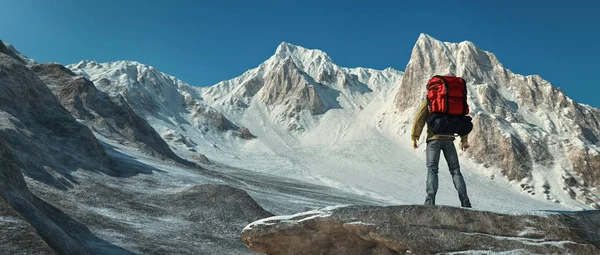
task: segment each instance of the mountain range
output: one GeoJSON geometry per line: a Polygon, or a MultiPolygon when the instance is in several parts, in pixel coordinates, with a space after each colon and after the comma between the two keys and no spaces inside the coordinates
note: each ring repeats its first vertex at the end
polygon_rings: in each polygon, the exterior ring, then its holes
{"type": "MultiPolygon", "coordinates": [[[[411,145],[411,127],[419,105],[425,94],[427,80],[437,74],[462,76],[468,84],[468,97],[474,128],[469,137],[472,148],[458,154],[474,208],[482,213],[528,213],[542,211],[580,211],[600,208],[600,110],[574,101],[560,89],[540,77],[515,74],[501,64],[497,57],[468,41],[457,43],[442,42],[426,34],[420,34],[405,70],[340,67],[325,52],[283,42],[275,50],[275,54],[256,67],[235,78],[207,87],[192,86],[151,66],[133,61],[103,63],[87,60],[65,66],[57,63],[37,63],[9,44],[0,43],[0,151],[4,168],[0,177],[0,224],[16,229],[12,232],[0,232],[4,236],[30,236],[33,243],[28,245],[6,237],[5,250],[47,254],[55,252],[64,254],[203,253],[247,254],[253,243],[246,234],[242,243],[240,233],[265,222],[249,224],[262,218],[290,214],[344,204],[360,205],[377,212],[381,206],[423,204],[426,172],[423,134],[416,151],[411,145]]],[[[440,163],[440,187],[436,201],[441,205],[458,205],[458,199],[443,159],[440,163]]],[[[373,253],[426,249],[411,239],[410,244],[360,243],[360,247],[381,247],[373,253]]],[[[573,231],[582,239],[572,239],[570,232],[555,238],[566,242],[582,243],[582,254],[598,251],[594,236],[573,231]]],[[[576,229],[592,216],[561,217],[556,226],[576,229]]],[[[512,243],[499,245],[500,250],[518,249],[512,243]]],[[[362,212],[362,208],[344,210],[346,216],[362,212]]],[[[463,214],[477,218],[479,212],[463,214]]],[[[446,215],[446,208],[434,213],[446,215]]],[[[446,249],[471,249],[460,246],[446,249]]]]}
{"type": "MultiPolygon", "coordinates": [[[[478,174],[507,180],[517,187],[537,198],[557,202],[575,200],[588,206],[599,208],[598,188],[600,184],[599,157],[600,111],[590,106],[576,103],[560,89],[538,76],[526,76],[515,74],[505,68],[493,54],[480,49],[471,42],[453,43],[441,42],[426,34],[420,34],[405,71],[339,67],[325,52],[284,43],[278,46],[274,55],[256,68],[250,70],[238,77],[209,87],[194,87],[145,65],[134,62],[98,63],[85,61],[68,67],[75,72],[91,79],[101,90],[113,95],[122,95],[130,105],[167,139],[173,139],[171,145],[181,151],[186,149],[201,152],[224,163],[231,161],[218,154],[228,153],[235,158],[244,158],[246,153],[236,151],[246,149],[250,146],[260,146],[263,153],[276,154],[285,161],[304,161],[296,155],[316,147],[338,146],[346,140],[372,140],[369,135],[384,136],[396,141],[409,141],[408,137],[417,108],[426,93],[425,83],[435,74],[459,75],[468,83],[468,99],[474,124],[470,140],[473,145],[472,149],[460,158],[472,165],[478,174]],[[241,129],[259,137],[253,143],[235,138],[241,129]]],[[[365,151],[354,151],[371,161],[386,162],[388,158],[365,151]]],[[[313,175],[321,175],[319,170],[307,170],[313,175]]],[[[243,161],[240,166],[252,164],[243,161]]]]}

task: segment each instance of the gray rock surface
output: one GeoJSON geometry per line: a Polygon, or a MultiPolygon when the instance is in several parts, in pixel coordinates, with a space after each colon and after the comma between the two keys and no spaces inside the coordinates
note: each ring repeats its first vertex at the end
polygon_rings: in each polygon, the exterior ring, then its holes
{"type": "Polygon", "coordinates": [[[88,128],[75,120],[40,79],[28,67],[8,56],[0,52],[0,135],[4,140],[18,162],[22,165],[24,174],[36,180],[61,189],[66,189],[74,185],[70,173],[79,169],[85,169],[91,171],[102,171],[110,174],[109,168],[111,161],[100,144],[88,128]]]}
{"type": "Polygon", "coordinates": [[[103,240],[96,237],[83,225],[53,206],[33,195],[27,187],[20,171],[23,168],[2,138],[0,136],[0,170],[0,216],[0,225],[5,225],[0,232],[1,242],[0,246],[5,247],[7,251],[13,250],[17,253],[28,251],[33,254],[52,254],[52,250],[59,254],[76,254],[109,253],[115,252],[121,254],[127,254],[128,252],[103,240]],[[91,250],[90,246],[95,246],[91,250]]]}
{"type": "Polygon", "coordinates": [[[22,199],[24,194],[29,192],[26,186],[18,166],[9,150],[7,148],[2,138],[0,138],[0,218],[0,252],[7,254],[54,254],[54,251],[50,248],[32,225],[16,211],[13,208],[5,198],[13,200],[22,199]]]}
{"type": "Polygon", "coordinates": [[[45,242],[42,237],[37,234],[36,229],[32,226],[2,198],[0,196],[0,250],[5,254],[56,254],[45,242]]]}
{"type": "Polygon", "coordinates": [[[596,232],[600,225],[600,211],[569,213],[547,213],[547,215],[520,215],[502,214],[443,206],[429,206],[415,205],[382,207],[368,206],[353,206],[337,208],[327,208],[295,215],[266,218],[248,225],[242,232],[242,238],[248,247],[254,251],[265,254],[445,254],[449,253],[456,254],[472,252],[505,252],[523,254],[598,254],[600,250],[600,233],[596,232]]]}
{"type": "MultiPolygon", "coordinates": [[[[114,163],[105,152],[103,147],[87,127],[77,122],[60,104],[53,94],[30,69],[22,63],[5,54],[0,53],[0,156],[1,160],[0,175],[0,196],[34,228],[39,236],[55,251],[60,254],[114,253],[127,254],[127,251],[96,237],[88,228],[59,209],[39,198],[38,194],[33,194],[27,186],[45,187],[63,192],[69,188],[74,188],[78,183],[71,173],[75,171],[84,171],[97,174],[104,173],[115,174],[110,168],[114,163]],[[28,176],[29,184],[25,182],[23,175],[28,176]]],[[[38,246],[40,252],[46,252],[45,246],[38,246]]],[[[15,240],[12,245],[19,245],[19,241],[15,240]]],[[[31,242],[37,242],[34,236],[31,242]]]]}

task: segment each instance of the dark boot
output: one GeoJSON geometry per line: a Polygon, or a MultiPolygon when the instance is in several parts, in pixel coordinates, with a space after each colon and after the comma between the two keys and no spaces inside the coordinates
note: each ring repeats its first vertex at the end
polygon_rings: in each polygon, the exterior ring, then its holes
{"type": "Polygon", "coordinates": [[[427,196],[427,197],[424,204],[427,205],[435,205],[435,198],[430,196],[427,196]]]}
{"type": "Polygon", "coordinates": [[[461,206],[466,208],[470,208],[472,207],[470,202],[468,198],[465,199],[461,201],[461,206]]]}

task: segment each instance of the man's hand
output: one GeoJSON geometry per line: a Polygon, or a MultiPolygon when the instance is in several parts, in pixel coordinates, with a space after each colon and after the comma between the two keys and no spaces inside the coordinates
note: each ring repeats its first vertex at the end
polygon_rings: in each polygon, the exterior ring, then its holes
{"type": "Polygon", "coordinates": [[[416,139],[413,139],[413,148],[416,149],[418,148],[417,141],[416,139]]]}
{"type": "Polygon", "coordinates": [[[466,142],[461,142],[461,150],[464,151],[465,151],[470,148],[470,145],[468,141],[464,141],[466,142]]]}

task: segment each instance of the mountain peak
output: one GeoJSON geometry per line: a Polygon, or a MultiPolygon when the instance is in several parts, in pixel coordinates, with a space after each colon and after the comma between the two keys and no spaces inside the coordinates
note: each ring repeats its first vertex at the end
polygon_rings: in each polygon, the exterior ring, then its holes
{"type": "Polygon", "coordinates": [[[420,34],[417,41],[426,41],[437,40],[428,34],[422,33],[421,33],[420,34]]]}
{"type": "Polygon", "coordinates": [[[316,49],[310,49],[299,46],[286,42],[282,42],[277,48],[275,55],[281,59],[284,59],[291,56],[294,59],[298,60],[302,63],[308,63],[312,61],[317,61],[321,62],[322,61],[333,62],[331,58],[324,52],[320,50],[316,49]]]}
{"type": "Polygon", "coordinates": [[[276,54],[279,53],[293,52],[298,46],[292,44],[284,41],[277,47],[276,54]]]}

